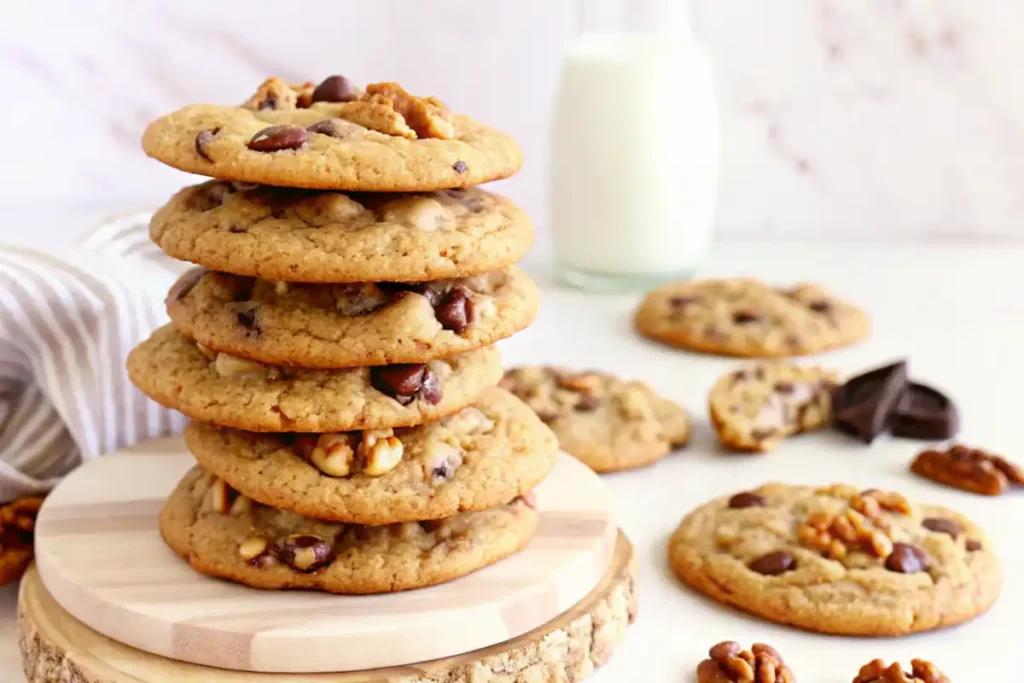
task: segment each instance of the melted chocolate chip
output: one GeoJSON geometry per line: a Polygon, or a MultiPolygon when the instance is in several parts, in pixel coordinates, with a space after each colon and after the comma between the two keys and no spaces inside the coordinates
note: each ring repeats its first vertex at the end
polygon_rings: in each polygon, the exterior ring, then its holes
{"type": "Polygon", "coordinates": [[[385,366],[378,366],[371,368],[370,375],[371,386],[388,396],[392,397],[402,405],[408,405],[420,397],[429,403],[436,404],[441,400],[442,396],[439,380],[435,373],[425,364],[394,364],[385,366]]]}
{"type": "Polygon", "coordinates": [[[591,394],[583,393],[579,397],[574,407],[577,412],[591,412],[597,409],[601,403],[599,399],[591,394]]]}
{"type": "Polygon", "coordinates": [[[732,317],[735,324],[746,324],[760,321],[762,319],[759,313],[747,310],[735,311],[732,317]]]}
{"type": "Polygon", "coordinates": [[[670,306],[677,309],[681,309],[699,301],[699,298],[695,296],[674,296],[669,299],[670,306]]]}
{"type": "Polygon", "coordinates": [[[955,539],[962,533],[963,529],[962,525],[955,521],[947,518],[942,518],[934,517],[932,518],[927,518],[922,521],[922,526],[932,531],[947,534],[955,539]]]}
{"type": "Polygon", "coordinates": [[[766,499],[762,496],[749,492],[741,492],[734,495],[729,499],[728,504],[729,508],[736,509],[740,509],[752,507],[762,507],[766,505],[766,499]]]}
{"type": "Polygon", "coordinates": [[[325,540],[311,535],[293,535],[284,539],[278,546],[278,556],[285,563],[297,570],[305,572],[313,572],[329,563],[333,556],[332,548],[325,540]]]}
{"type": "Polygon", "coordinates": [[[763,575],[774,576],[790,571],[796,568],[797,564],[796,560],[790,553],[783,551],[776,551],[764,555],[754,560],[747,566],[753,571],[763,575]]]}
{"type": "Polygon", "coordinates": [[[255,308],[248,308],[238,312],[237,317],[238,322],[242,327],[246,329],[248,334],[258,335],[261,331],[255,308]]]}
{"type": "Polygon", "coordinates": [[[968,552],[973,552],[981,550],[982,546],[981,542],[975,539],[970,539],[966,541],[965,547],[968,552]]]}
{"type": "Polygon", "coordinates": [[[165,305],[180,301],[192,291],[206,273],[209,272],[206,268],[200,266],[196,266],[185,272],[174,284],[169,291],[165,300],[165,305]]]}
{"type": "Polygon", "coordinates": [[[332,119],[326,119],[313,124],[306,128],[307,132],[320,134],[335,138],[344,138],[344,133],[340,126],[332,119]]]}
{"type": "Polygon", "coordinates": [[[892,553],[886,558],[885,565],[886,569],[899,573],[915,573],[925,571],[929,566],[928,558],[924,551],[912,545],[904,543],[894,543],[892,553]]]}
{"type": "Polygon", "coordinates": [[[473,321],[474,313],[472,293],[469,289],[458,284],[448,292],[435,307],[435,314],[442,327],[460,334],[467,329],[468,325],[473,321]]]}
{"type": "Polygon", "coordinates": [[[455,162],[452,167],[455,172],[459,174],[462,174],[466,172],[469,166],[463,161],[460,160],[455,162]]]}
{"type": "Polygon", "coordinates": [[[298,149],[305,144],[307,137],[306,130],[300,126],[288,125],[273,125],[258,131],[251,139],[248,144],[249,149],[261,152],[271,152],[298,149]]]}
{"type": "Polygon", "coordinates": [[[200,157],[207,161],[211,162],[214,160],[206,153],[206,148],[214,139],[221,128],[217,127],[209,130],[200,131],[196,136],[195,141],[195,151],[200,157]]]}
{"type": "Polygon", "coordinates": [[[354,88],[349,80],[343,76],[339,75],[332,75],[327,78],[316,87],[312,94],[312,102],[346,102],[355,100],[357,96],[354,88]]]}
{"type": "Polygon", "coordinates": [[[829,301],[823,300],[817,300],[819,301],[814,301],[808,304],[808,307],[813,311],[819,313],[826,313],[832,310],[832,305],[829,301]]]}

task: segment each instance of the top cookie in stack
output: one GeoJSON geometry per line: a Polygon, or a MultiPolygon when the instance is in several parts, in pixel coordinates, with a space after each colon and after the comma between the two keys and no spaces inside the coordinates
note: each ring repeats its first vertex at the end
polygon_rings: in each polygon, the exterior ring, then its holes
{"type": "Polygon", "coordinates": [[[154,399],[191,417],[185,440],[200,465],[179,484],[160,518],[163,538],[201,572],[264,588],[305,588],[358,593],[400,590],[452,579],[505,556],[526,544],[538,521],[529,493],[551,470],[557,448],[553,435],[524,403],[498,388],[502,364],[493,343],[529,325],[540,302],[534,283],[512,264],[530,248],[533,230],[526,214],[506,199],[469,186],[515,173],[522,157],[509,136],[451,112],[437,99],[411,96],[394,83],[377,84],[360,91],[339,75],[320,83],[292,86],[271,78],[243,106],[194,105],[153,122],[142,139],[146,153],[173,166],[217,179],[179,191],[151,220],[150,235],[168,255],[200,265],[182,276],[166,298],[172,324],[157,331],[130,354],[127,367],[132,381],[154,399]]]}

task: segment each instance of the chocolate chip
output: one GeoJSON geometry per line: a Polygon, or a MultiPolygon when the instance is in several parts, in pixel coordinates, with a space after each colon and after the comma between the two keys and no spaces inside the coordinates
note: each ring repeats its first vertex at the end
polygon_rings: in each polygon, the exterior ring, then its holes
{"type": "Polygon", "coordinates": [[[892,413],[907,384],[907,366],[904,360],[856,376],[834,389],[831,395],[833,425],[839,430],[858,438],[866,443],[870,443],[889,427],[892,413]]]}
{"type": "Polygon", "coordinates": [[[320,134],[335,138],[341,138],[345,137],[344,130],[336,123],[334,119],[326,119],[313,124],[306,128],[307,132],[320,134]]]}
{"type": "Polygon", "coordinates": [[[435,307],[435,314],[442,327],[460,334],[464,331],[473,320],[474,306],[473,308],[472,292],[464,286],[457,285],[448,292],[435,307]]]}
{"type": "Polygon", "coordinates": [[[437,519],[435,520],[423,520],[419,522],[420,525],[423,530],[429,533],[439,530],[443,524],[444,520],[442,519],[437,519]]]}
{"type": "Polygon", "coordinates": [[[675,309],[682,309],[699,301],[699,298],[695,296],[674,296],[669,299],[669,305],[675,309]]]}
{"type": "Polygon", "coordinates": [[[763,575],[774,576],[790,571],[796,568],[797,564],[795,559],[790,553],[783,551],[776,551],[764,555],[752,561],[747,567],[753,571],[763,575]]]}
{"type": "Polygon", "coordinates": [[[371,368],[370,375],[371,386],[388,396],[392,397],[402,405],[408,405],[420,397],[429,403],[436,404],[440,401],[442,396],[439,380],[435,373],[425,364],[394,364],[385,366],[378,366],[371,368]]]}
{"type": "Polygon", "coordinates": [[[982,546],[981,542],[975,539],[970,539],[966,541],[965,547],[968,552],[972,552],[981,550],[982,546]]]}
{"type": "Polygon", "coordinates": [[[746,310],[735,311],[732,317],[735,324],[746,324],[760,321],[762,318],[757,312],[746,310]]]}
{"type": "Polygon", "coordinates": [[[795,386],[792,382],[786,381],[780,381],[775,383],[774,387],[774,391],[781,394],[791,394],[795,390],[795,386]]]}
{"type": "Polygon", "coordinates": [[[285,538],[278,545],[278,555],[281,560],[295,569],[307,573],[315,571],[329,563],[333,556],[332,548],[326,541],[316,536],[304,534],[297,534],[285,538]]]}
{"type": "Polygon", "coordinates": [[[257,317],[256,309],[254,308],[248,308],[238,312],[237,317],[238,322],[242,327],[246,329],[248,333],[256,335],[260,334],[261,330],[257,317]]]}
{"type": "Polygon", "coordinates": [[[591,412],[597,409],[600,405],[600,400],[591,394],[581,393],[574,408],[577,412],[591,412]]]}
{"type": "Polygon", "coordinates": [[[248,564],[256,568],[266,568],[274,565],[278,561],[270,554],[265,552],[252,558],[248,562],[248,564]]]}
{"type": "Polygon", "coordinates": [[[736,509],[741,509],[751,507],[762,507],[766,505],[766,499],[762,496],[749,492],[741,492],[730,497],[728,504],[729,508],[736,509]]]}
{"type": "Polygon", "coordinates": [[[808,307],[813,311],[820,313],[824,313],[828,312],[832,309],[832,305],[829,301],[823,300],[817,300],[819,301],[814,301],[808,304],[808,307]]]}
{"type": "Polygon", "coordinates": [[[935,518],[927,518],[922,521],[922,526],[932,531],[948,534],[955,540],[963,530],[963,526],[951,519],[934,517],[935,518]]]}
{"type": "Polygon", "coordinates": [[[213,140],[221,128],[217,127],[209,130],[204,130],[197,133],[195,140],[195,151],[200,157],[212,163],[213,159],[209,157],[205,149],[213,140]]]}
{"type": "Polygon", "coordinates": [[[288,125],[273,125],[258,131],[251,139],[248,144],[249,149],[262,152],[272,152],[284,150],[292,150],[300,148],[305,144],[307,137],[306,130],[300,126],[288,125]]]}
{"type": "Polygon", "coordinates": [[[957,433],[959,426],[959,415],[955,404],[946,396],[934,388],[918,383],[909,383],[896,405],[892,419],[892,433],[896,436],[907,438],[932,441],[951,438],[957,433]]]}
{"type": "Polygon", "coordinates": [[[899,573],[913,573],[925,571],[929,564],[927,555],[920,549],[912,545],[904,543],[894,543],[892,551],[886,559],[885,564],[886,569],[899,573]]]}
{"type": "Polygon", "coordinates": [[[206,268],[199,266],[190,269],[181,276],[179,278],[170,289],[165,300],[165,306],[180,301],[192,291],[206,273],[209,272],[206,268]]]}
{"type": "Polygon", "coordinates": [[[355,100],[357,96],[354,88],[349,80],[343,76],[339,75],[332,75],[327,78],[315,88],[312,94],[312,102],[346,102],[355,100]]]}
{"type": "Polygon", "coordinates": [[[452,168],[456,173],[461,174],[465,172],[468,168],[467,164],[463,161],[459,160],[454,164],[452,168]]]}

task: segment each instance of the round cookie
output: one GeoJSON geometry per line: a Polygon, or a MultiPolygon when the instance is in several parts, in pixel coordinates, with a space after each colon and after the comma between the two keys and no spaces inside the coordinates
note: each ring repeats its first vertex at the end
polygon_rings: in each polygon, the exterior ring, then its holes
{"type": "Polygon", "coordinates": [[[129,354],[127,365],[130,380],[151,398],[196,420],[252,431],[327,432],[415,425],[449,415],[474,402],[484,390],[499,383],[502,371],[500,356],[496,348],[486,347],[447,359],[418,364],[327,370],[318,370],[266,365],[203,348],[169,325],[157,330],[129,354]]]}
{"type": "Polygon", "coordinates": [[[167,310],[176,327],[191,338],[213,349],[268,364],[328,368],[423,362],[451,356],[489,345],[530,325],[539,306],[539,294],[533,282],[515,266],[503,270],[465,278],[417,284],[361,283],[338,285],[289,284],[194,269],[184,274],[168,294],[167,310]]]}
{"type": "Polygon", "coordinates": [[[522,498],[489,510],[463,513],[442,520],[371,527],[322,521],[267,507],[243,497],[212,475],[195,467],[185,476],[172,493],[160,515],[160,531],[167,544],[199,572],[262,589],[309,589],[329,592],[363,594],[402,591],[436,584],[461,577],[522,549],[536,530],[539,516],[522,498]]]}
{"type": "Polygon", "coordinates": [[[846,635],[898,635],[962,623],[987,611],[998,597],[1002,581],[1000,563],[982,529],[963,516],[940,506],[911,503],[898,494],[838,485],[819,487],[767,484],[756,489],[714,499],[689,513],[668,542],[669,561],[676,574],[693,588],[721,602],[769,620],[816,632],[846,635]]]}
{"type": "Polygon", "coordinates": [[[149,156],[181,170],[220,179],[292,187],[379,192],[426,191],[472,186],[513,175],[522,164],[522,151],[511,137],[462,115],[452,114],[439,100],[412,96],[393,83],[371,84],[363,92],[345,84],[328,93],[333,76],[315,90],[310,83],[291,86],[276,78],[267,79],[253,97],[241,106],[191,105],[151,122],[143,134],[142,147],[149,156]]]}
{"type": "Polygon", "coordinates": [[[576,372],[567,369],[544,366],[532,366],[508,370],[500,385],[525,401],[552,430],[558,439],[560,447],[598,472],[611,472],[649,465],[667,455],[671,449],[684,445],[690,437],[691,423],[685,411],[674,403],[659,396],[643,382],[622,380],[608,373],[593,371],[576,372]]]}
{"type": "Polygon", "coordinates": [[[219,271],[283,281],[312,282],[419,281],[461,277],[504,268],[520,259],[532,244],[533,230],[528,216],[508,199],[474,188],[417,195],[359,194],[309,191],[213,181],[182,189],[151,218],[150,236],[168,255],[219,271]]]}
{"type": "Polygon", "coordinates": [[[811,354],[853,343],[866,337],[870,328],[869,318],[864,311],[830,294],[814,283],[802,283],[790,288],[774,287],[749,278],[699,280],[665,285],[648,293],[635,314],[635,324],[638,331],[649,338],[684,349],[720,355],[750,357],[776,357],[811,354]]]}
{"type": "Polygon", "coordinates": [[[442,518],[464,511],[485,509],[506,503],[531,490],[544,479],[553,467],[558,445],[553,434],[526,405],[507,392],[496,388],[485,391],[476,404],[440,421],[409,428],[316,435],[285,435],[244,432],[197,422],[191,422],[184,433],[187,445],[200,464],[243,494],[262,503],[317,518],[364,524],[381,524],[442,518]]]}
{"type": "Polygon", "coordinates": [[[723,445],[738,450],[763,452],[773,450],[786,436],[823,427],[829,419],[831,404],[831,393],[837,382],[836,373],[819,368],[777,363],[763,363],[727,373],[717,380],[710,390],[708,400],[710,421],[723,445]]]}

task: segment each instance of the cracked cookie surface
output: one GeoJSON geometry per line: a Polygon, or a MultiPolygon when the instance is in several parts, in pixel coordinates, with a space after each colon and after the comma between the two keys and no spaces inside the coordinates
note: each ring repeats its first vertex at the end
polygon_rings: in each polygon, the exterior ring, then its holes
{"type": "Polygon", "coordinates": [[[509,200],[476,188],[411,195],[361,194],[319,192],[212,181],[180,190],[150,221],[150,236],[168,255],[215,270],[282,281],[315,282],[418,281],[460,277],[501,269],[520,259],[532,244],[533,230],[529,217],[509,200]]]}
{"type": "Polygon", "coordinates": [[[197,467],[188,472],[171,494],[160,515],[160,532],[167,544],[199,572],[263,589],[305,589],[341,593],[379,593],[407,590],[445,582],[467,574],[522,549],[536,529],[538,514],[522,499],[484,511],[468,512],[423,524],[414,522],[373,527],[326,522],[267,507],[238,495],[211,474],[197,467]]]}
{"type": "Polygon", "coordinates": [[[425,362],[458,354],[489,345],[530,325],[539,307],[539,292],[531,280],[513,265],[504,270],[453,280],[442,280],[426,283],[356,283],[343,285],[289,284],[194,269],[181,276],[168,295],[167,310],[173,322],[183,333],[210,348],[268,364],[326,368],[425,362]]]}
{"type": "Polygon", "coordinates": [[[526,405],[507,392],[496,388],[485,391],[475,405],[441,420],[416,427],[387,430],[382,435],[372,431],[323,436],[263,434],[234,430],[197,422],[190,423],[185,432],[186,443],[200,464],[244,495],[271,506],[322,519],[369,524],[437,519],[468,510],[480,510],[503,504],[530,491],[545,478],[553,466],[558,446],[553,434],[526,405]]]}
{"type": "Polygon", "coordinates": [[[676,574],[691,587],[721,602],[773,621],[816,632],[851,635],[895,635],[923,631],[964,622],[987,611],[998,597],[1002,581],[999,561],[983,531],[963,515],[939,506],[912,503],[896,494],[836,485],[817,488],[774,483],[710,501],[686,515],[668,543],[669,561],[676,574]]]}
{"type": "Polygon", "coordinates": [[[830,395],[838,380],[835,373],[819,368],[777,363],[761,363],[727,373],[717,380],[710,390],[708,400],[710,421],[722,443],[732,449],[762,452],[772,450],[787,436],[819,428],[827,423],[830,413],[830,395]]]}
{"type": "Polygon", "coordinates": [[[393,83],[367,85],[365,93],[351,86],[324,93],[318,100],[313,84],[289,85],[274,77],[265,82],[255,96],[241,106],[193,104],[158,119],[147,126],[141,143],[147,155],[180,170],[221,179],[290,187],[384,192],[425,191],[472,186],[513,175],[523,163],[521,149],[509,135],[462,115],[452,114],[436,99],[411,96],[393,83]]]}
{"type": "Polygon", "coordinates": [[[548,366],[530,366],[508,370],[500,385],[518,396],[555,432],[561,448],[599,472],[619,471],[651,464],[687,442],[691,428],[690,419],[681,407],[657,394],[644,382],[622,380],[608,373],[596,371],[578,371],[548,366]]]}
{"type": "Polygon", "coordinates": [[[127,368],[131,381],[153,399],[194,419],[243,430],[281,432],[325,432],[415,425],[449,415],[471,404],[486,389],[497,384],[503,374],[498,349],[487,347],[449,358],[420,364],[324,370],[265,365],[202,348],[169,325],[159,329],[128,355],[127,368]]]}
{"type": "Polygon", "coordinates": [[[635,314],[635,326],[641,334],[670,345],[690,350],[720,355],[748,357],[775,357],[812,354],[853,343],[866,337],[870,328],[869,318],[865,312],[829,293],[816,284],[803,283],[787,288],[776,287],[748,278],[698,280],[665,285],[648,293],[635,314]]]}

